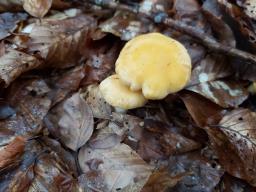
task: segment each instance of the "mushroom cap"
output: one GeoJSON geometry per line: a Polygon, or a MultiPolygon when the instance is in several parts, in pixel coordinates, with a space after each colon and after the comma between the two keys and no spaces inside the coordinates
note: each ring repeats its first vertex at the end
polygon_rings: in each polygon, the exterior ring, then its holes
{"type": "Polygon", "coordinates": [[[147,101],[140,91],[131,91],[128,86],[127,86],[121,82],[123,81],[120,80],[118,75],[112,75],[107,78],[101,82],[99,87],[102,94],[104,98],[110,105],[124,109],[130,109],[140,107],[142,107],[147,101]]]}
{"type": "Polygon", "coordinates": [[[170,93],[176,92],[184,88],[190,79],[191,71],[191,59],[186,49],[182,44],[175,40],[159,33],[147,33],[149,34],[140,35],[129,41],[121,51],[116,63],[116,72],[124,83],[129,86],[132,91],[142,90],[143,95],[148,99],[161,99],[165,97],[170,93]]]}

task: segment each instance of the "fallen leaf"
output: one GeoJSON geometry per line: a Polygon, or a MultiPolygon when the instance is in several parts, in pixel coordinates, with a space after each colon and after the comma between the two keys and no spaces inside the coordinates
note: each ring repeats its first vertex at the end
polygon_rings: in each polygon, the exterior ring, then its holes
{"type": "Polygon", "coordinates": [[[12,49],[7,49],[9,50],[6,50],[5,54],[0,57],[0,79],[5,82],[4,83],[6,87],[19,76],[23,73],[30,70],[35,68],[41,65],[43,63],[35,57],[30,55],[23,52],[12,49]]]}
{"type": "Polygon", "coordinates": [[[168,191],[173,192],[194,191],[195,192],[197,191],[212,192],[214,188],[219,182],[224,172],[218,164],[214,161],[212,162],[206,158],[200,155],[200,151],[198,152],[193,152],[178,156],[174,156],[170,157],[168,164],[168,171],[173,178],[183,176],[181,180],[175,186],[170,188],[168,191]]]}
{"type": "Polygon", "coordinates": [[[236,82],[232,82],[217,80],[219,81],[216,81],[204,82],[194,86],[187,87],[186,89],[194,92],[199,94],[203,96],[222,107],[226,108],[233,107],[237,107],[245,101],[248,97],[248,91],[244,88],[242,83],[236,82]]]}
{"type": "Polygon", "coordinates": [[[183,174],[175,176],[171,176],[169,172],[168,174],[168,170],[165,169],[156,171],[152,173],[147,182],[143,188],[141,192],[165,192],[172,187],[174,187],[179,181],[183,179],[184,175],[183,174]]]}
{"type": "MultiPolygon", "coordinates": [[[[117,190],[121,190],[126,187],[130,185],[136,185],[140,181],[146,182],[151,173],[152,167],[144,162],[130,147],[124,144],[118,144],[112,148],[106,149],[92,149],[87,146],[82,147],[79,152],[79,162],[80,166],[85,174],[93,170],[90,164],[94,161],[98,161],[98,166],[95,167],[97,171],[101,172],[103,181],[103,185],[106,186],[104,191],[109,192],[117,190]]],[[[137,192],[141,191],[138,188],[137,192]]]]}
{"type": "Polygon", "coordinates": [[[23,7],[25,11],[26,11],[31,15],[35,17],[41,18],[44,17],[51,7],[52,3],[52,0],[23,0],[23,7]]]}
{"type": "Polygon", "coordinates": [[[7,13],[1,13],[0,16],[0,40],[1,40],[7,37],[18,27],[18,23],[27,19],[27,14],[23,13],[11,13],[5,12],[7,13]]]}
{"type": "Polygon", "coordinates": [[[255,137],[256,133],[255,129],[256,121],[256,113],[252,112],[247,109],[240,109],[242,108],[231,111],[229,114],[225,115],[217,126],[213,126],[207,129],[208,134],[212,145],[218,155],[219,161],[228,173],[234,176],[245,180],[253,186],[256,186],[256,179],[255,175],[256,171],[255,167],[256,143],[255,137]]]}
{"type": "Polygon", "coordinates": [[[216,124],[220,121],[223,116],[222,112],[224,112],[222,108],[216,104],[195,93],[191,92],[181,92],[183,93],[179,94],[187,109],[190,114],[196,123],[199,127],[203,127],[209,124],[216,124]]]}
{"type": "Polygon", "coordinates": [[[93,113],[93,115],[95,118],[99,118],[106,119],[110,118],[111,112],[112,110],[110,105],[106,102],[101,93],[99,89],[98,85],[93,84],[93,85],[88,86],[86,90],[83,94],[86,101],[91,108],[93,113]]]}
{"type": "Polygon", "coordinates": [[[91,109],[85,101],[81,98],[80,93],[76,93],[72,95],[72,96],[56,106],[54,110],[52,110],[52,115],[47,117],[52,120],[53,126],[51,132],[55,136],[60,138],[63,143],[69,148],[76,151],[88,141],[91,136],[93,132],[94,124],[93,115],[91,109]],[[57,110],[57,113],[53,112],[57,110]]]}
{"type": "Polygon", "coordinates": [[[26,44],[29,53],[35,53],[39,54],[42,58],[46,60],[48,66],[51,67],[67,68],[68,67],[74,66],[80,61],[84,51],[86,48],[87,40],[90,39],[89,31],[95,27],[96,23],[95,19],[90,16],[84,15],[78,15],[78,16],[66,18],[61,20],[55,19],[48,19],[42,20],[40,24],[36,24],[33,26],[31,32],[27,35],[31,38],[26,44]]]}
{"type": "Polygon", "coordinates": [[[0,148],[0,170],[6,167],[10,164],[14,162],[14,161],[18,161],[18,160],[21,156],[23,154],[26,140],[24,137],[18,136],[17,136],[6,146],[4,146],[0,148]]]}
{"type": "Polygon", "coordinates": [[[10,130],[18,134],[26,134],[33,135],[40,132],[42,128],[43,123],[43,119],[47,113],[50,108],[51,104],[51,100],[47,96],[47,94],[50,90],[44,80],[40,79],[28,79],[26,80],[16,81],[8,88],[7,92],[7,101],[10,105],[14,107],[16,114],[4,120],[0,121],[0,126],[10,130]]]}
{"type": "Polygon", "coordinates": [[[134,14],[132,14],[128,12],[121,11],[117,11],[114,16],[101,24],[100,25],[101,31],[111,33],[119,37],[123,40],[129,40],[140,34],[145,33],[151,31],[154,27],[150,21],[144,19],[143,22],[139,21],[134,14]]]}

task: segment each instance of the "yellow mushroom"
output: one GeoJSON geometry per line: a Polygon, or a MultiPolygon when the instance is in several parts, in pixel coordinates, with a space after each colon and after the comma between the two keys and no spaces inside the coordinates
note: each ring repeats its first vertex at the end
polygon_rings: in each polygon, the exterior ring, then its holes
{"type": "Polygon", "coordinates": [[[121,82],[118,76],[119,75],[112,75],[107,78],[101,82],[99,87],[102,94],[104,98],[110,105],[123,109],[130,109],[140,107],[144,105],[147,101],[140,91],[131,91],[128,86],[127,86],[121,82]]]}
{"type": "Polygon", "coordinates": [[[248,90],[250,93],[254,95],[255,93],[256,95],[256,82],[254,82],[249,86],[248,90]]]}
{"type": "Polygon", "coordinates": [[[191,71],[191,60],[186,48],[182,44],[175,40],[159,33],[150,33],[138,36],[126,43],[119,56],[116,62],[116,71],[122,82],[129,86],[132,91],[137,91],[141,90],[146,99],[162,99],[170,93],[176,92],[184,88],[190,79],[191,71]]]}

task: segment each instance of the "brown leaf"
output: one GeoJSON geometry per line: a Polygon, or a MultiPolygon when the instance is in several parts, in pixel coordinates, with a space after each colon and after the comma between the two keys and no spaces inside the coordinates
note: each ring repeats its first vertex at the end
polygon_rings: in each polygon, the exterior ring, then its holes
{"type": "Polygon", "coordinates": [[[50,90],[44,80],[40,79],[30,79],[17,81],[8,89],[8,101],[10,105],[14,107],[16,114],[12,116],[7,119],[0,121],[0,126],[10,130],[18,134],[36,134],[41,130],[42,126],[42,121],[45,116],[50,108],[51,104],[51,100],[46,95],[50,90]]]}
{"type": "Polygon", "coordinates": [[[217,124],[221,119],[223,115],[222,114],[223,109],[214,103],[195,93],[191,92],[182,92],[180,95],[188,111],[198,126],[203,127],[209,124],[209,123],[213,124],[217,124]]]}
{"type": "Polygon", "coordinates": [[[60,102],[67,97],[67,95],[78,90],[81,80],[84,78],[85,74],[84,67],[82,66],[77,66],[73,68],[63,72],[63,71],[57,74],[53,73],[52,77],[49,79],[48,80],[51,85],[53,90],[49,93],[49,97],[51,98],[53,106],[58,103],[60,102]]]}
{"type": "Polygon", "coordinates": [[[13,11],[20,11],[24,10],[22,8],[22,0],[1,0],[0,3],[0,12],[13,11]]]}
{"type": "Polygon", "coordinates": [[[18,23],[27,19],[27,14],[23,13],[9,13],[8,12],[0,14],[0,40],[1,40],[7,37],[18,27],[18,23]]]}
{"type": "Polygon", "coordinates": [[[93,113],[93,116],[96,118],[104,118],[102,119],[110,118],[111,112],[111,106],[108,104],[107,104],[102,95],[99,89],[98,85],[90,85],[89,87],[88,85],[86,92],[82,94],[84,95],[86,101],[91,108],[93,113]]]}
{"type": "Polygon", "coordinates": [[[75,93],[74,95],[55,107],[57,112],[55,118],[54,116],[50,117],[53,121],[55,127],[51,131],[55,136],[60,137],[61,141],[69,148],[75,151],[77,150],[87,142],[91,136],[93,131],[94,124],[93,115],[91,110],[87,103],[81,98],[80,93],[75,93]]]}
{"type": "MultiPolygon", "coordinates": [[[[84,173],[88,175],[88,172],[92,171],[92,165],[91,165],[93,161],[97,161],[99,165],[94,168],[102,173],[103,185],[107,187],[105,187],[104,191],[109,192],[117,190],[121,190],[126,187],[131,185],[133,186],[142,181],[145,183],[147,179],[151,173],[152,167],[148,165],[128,146],[124,144],[119,144],[109,149],[91,149],[90,147],[86,146],[80,149],[79,154],[79,163],[84,173]]],[[[140,188],[133,192],[140,191],[140,188]]],[[[97,189],[97,185],[93,186],[97,189]]]]}
{"type": "Polygon", "coordinates": [[[35,17],[39,17],[40,18],[44,17],[51,7],[52,3],[52,0],[24,0],[23,3],[23,7],[25,10],[26,11],[31,15],[35,17]]]}
{"type": "Polygon", "coordinates": [[[200,83],[200,84],[188,87],[187,86],[187,90],[189,90],[199,94],[203,96],[222,107],[226,108],[233,107],[237,107],[245,101],[248,97],[248,91],[244,88],[242,83],[225,81],[217,80],[219,81],[213,81],[200,83]]]}
{"type": "Polygon", "coordinates": [[[182,179],[173,187],[167,191],[174,192],[192,191],[194,192],[201,191],[208,192],[212,192],[214,188],[219,182],[224,172],[216,162],[212,161],[201,155],[201,151],[197,152],[187,153],[183,155],[170,157],[168,164],[168,171],[172,177],[182,177],[182,179]]]}
{"type": "Polygon", "coordinates": [[[212,30],[217,34],[217,37],[220,42],[229,46],[234,47],[236,46],[236,41],[233,32],[229,26],[228,23],[227,25],[223,19],[223,16],[219,6],[217,0],[205,0],[202,7],[203,12],[206,17],[208,21],[211,25],[212,26],[212,30]]]}
{"type": "Polygon", "coordinates": [[[144,19],[143,22],[139,21],[134,14],[122,11],[117,11],[114,16],[101,24],[100,25],[101,31],[111,33],[119,37],[123,40],[129,40],[140,34],[148,32],[154,27],[150,21],[144,19]]]}
{"type": "Polygon", "coordinates": [[[164,170],[155,171],[149,178],[147,182],[143,188],[141,192],[165,192],[170,188],[175,186],[179,181],[183,179],[184,175],[171,176],[166,169],[162,169],[164,170]]]}
{"type": "Polygon", "coordinates": [[[7,86],[13,81],[21,74],[25,72],[35,68],[41,65],[43,63],[35,57],[27,54],[23,52],[12,49],[8,49],[5,53],[5,54],[0,57],[0,79],[4,81],[5,86],[7,86]]]}
{"type": "Polygon", "coordinates": [[[30,41],[25,45],[28,47],[28,51],[32,54],[38,52],[39,55],[47,61],[48,66],[53,67],[65,68],[76,65],[76,63],[80,61],[84,51],[86,48],[87,40],[90,38],[89,31],[90,30],[95,27],[95,19],[90,16],[84,15],[79,15],[74,17],[62,19],[63,20],[53,19],[43,20],[40,24],[36,24],[32,27],[32,31],[29,33],[30,41]]]}
{"type": "Polygon", "coordinates": [[[247,109],[236,109],[224,116],[217,127],[212,127],[207,130],[210,138],[211,143],[216,151],[220,162],[228,173],[234,176],[245,180],[253,186],[256,186],[256,171],[255,167],[256,145],[256,138],[255,140],[256,132],[256,113],[252,112],[247,109]]]}
{"type": "Polygon", "coordinates": [[[17,136],[6,146],[0,148],[0,169],[2,169],[4,168],[13,162],[18,160],[22,154],[23,154],[26,140],[25,138],[21,136],[17,136]]]}
{"type": "Polygon", "coordinates": [[[167,159],[171,155],[183,153],[197,149],[201,147],[201,145],[195,141],[194,141],[183,136],[178,133],[173,132],[170,127],[163,123],[150,120],[146,120],[144,123],[144,127],[138,126],[133,129],[129,131],[127,140],[125,141],[128,143],[136,141],[138,143],[136,149],[138,153],[143,159],[148,161],[152,160],[167,159]]]}

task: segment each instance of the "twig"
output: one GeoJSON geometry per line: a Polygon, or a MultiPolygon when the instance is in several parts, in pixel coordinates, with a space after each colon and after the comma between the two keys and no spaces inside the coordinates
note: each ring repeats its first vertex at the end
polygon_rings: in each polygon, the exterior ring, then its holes
{"type": "Polygon", "coordinates": [[[111,1],[105,0],[88,0],[89,3],[92,4],[106,8],[115,10],[119,10],[128,11],[133,13],[139,16],[145,17],[149,19],[155,23],[159,23],[164,24],[190,36],[197,39],[198,40],[205,46],[211,50],[218,53],[226,54],[226,55],[238,58],[248,62],[248,64],[252,64],[256,65],[256,56],[250,53],[237,49],[233,47],[222,44],[218,42],[214,39],[208,36],[205,32],[187,24],[181,21],[171,19],[164,13],[158,13],[154,14],[146,13],[140,11],[139,6],[135,6],[131,7],[131,6],[111,1]]]}

